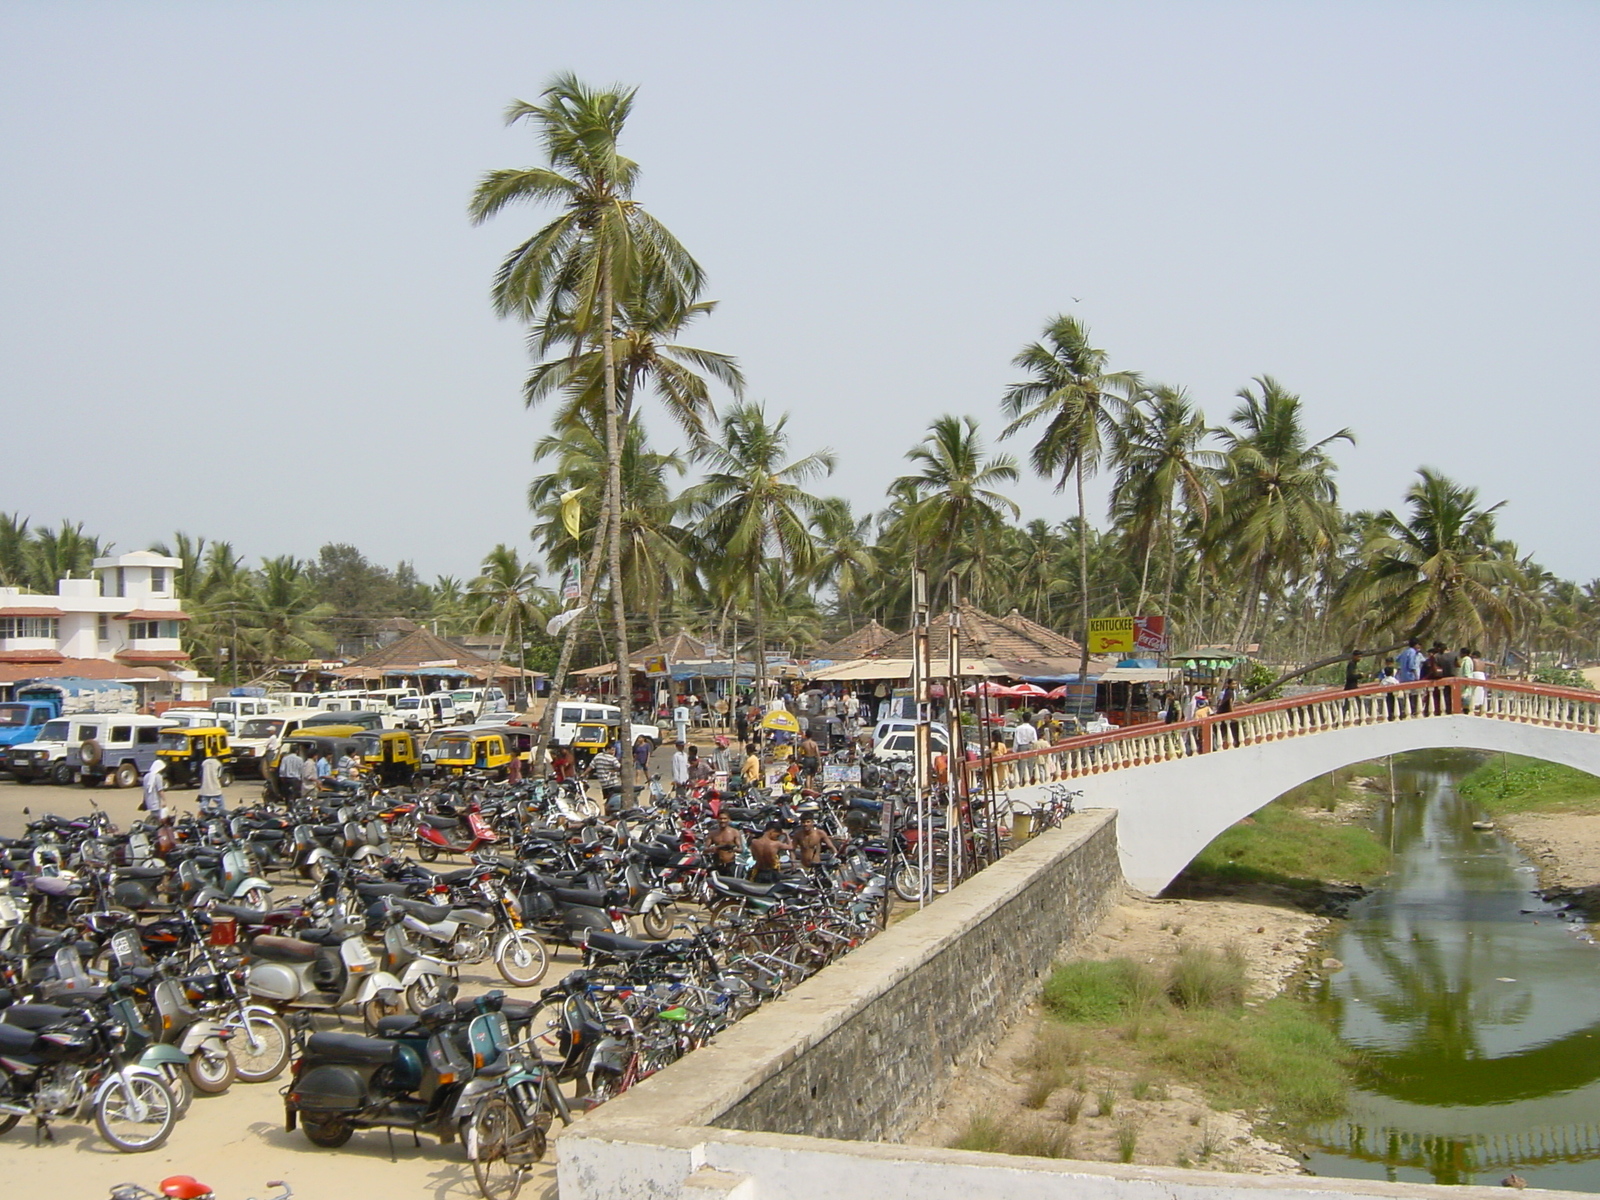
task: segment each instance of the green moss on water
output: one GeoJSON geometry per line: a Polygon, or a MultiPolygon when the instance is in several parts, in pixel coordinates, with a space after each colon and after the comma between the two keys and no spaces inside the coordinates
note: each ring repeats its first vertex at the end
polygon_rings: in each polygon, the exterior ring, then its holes
{"type": "Polygon", "coordinates": [[[1600,778],[1572,768],[1540,760],[1511,755],[1493,757],[1461,779],[1457,786],[1459,795],[1492,813],[1503,814],[1538,812],[1600,813],[1600,778]]]}

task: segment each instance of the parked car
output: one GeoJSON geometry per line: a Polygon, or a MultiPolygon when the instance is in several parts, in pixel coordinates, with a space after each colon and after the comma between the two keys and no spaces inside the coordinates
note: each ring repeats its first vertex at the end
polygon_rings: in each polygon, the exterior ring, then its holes
{"type": "Polygon", "coordinates": [[[98,736],[68,746],[66,762],[83,786],[96,786],[107,781],[117,787],[134,787],[157,757],[160,731],[174,724],[165,718],[131,714],[119,714],[107,719],[98,736]]]}
{"type": "Polygon", "coordinates": [[[76,771],[66,762],[69,747],[87,740],[97,739],[112,714],[56,718],[44,725],[37,740],[10,748],[9,770],[18,781],[26,783],[48,780],[60,785],[67,785],[76,781],[76,771]]]}
{"type": "Polygon", "coordinates": [[[451,693],[436,692],[428,694],[400,697],[395,701],[393,710],[396,725],[415,731],[428,732],[440,726],[457,724],[461,719],[451,693]]]}

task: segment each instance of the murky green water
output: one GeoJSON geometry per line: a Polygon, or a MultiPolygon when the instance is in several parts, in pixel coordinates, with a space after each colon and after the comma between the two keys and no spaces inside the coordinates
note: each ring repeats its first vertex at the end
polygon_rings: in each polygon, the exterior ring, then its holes
{"type": "Polygon", "coordinates": [[[1328,951],[1346,965],[1323,983],[1321,995],[1346,1042],[1362,1052],[1368,1064],[1344,1119],[1315,1131],[1310,1168],[1318,1174],[1422,1182],[1496,1184],[1513,1171],[1533,1186],[1600,1192],[1600,951],[1572,923],[1534,894],[1534,869],[1501,835],[1471,828],[1483,816],[1457,795],[1452,783],[1480,760],[1444,754],[1411,756],[1395,769],[1399,803],[1381,821],[1397,852],[1394,876],[1352,908],[1349,924],[1328,951]]]}

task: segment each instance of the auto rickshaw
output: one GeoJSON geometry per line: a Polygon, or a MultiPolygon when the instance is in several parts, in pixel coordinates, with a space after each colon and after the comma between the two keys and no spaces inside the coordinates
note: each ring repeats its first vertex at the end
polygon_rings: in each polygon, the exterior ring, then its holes
{"type": "MultiPolygon", "coordinates": [[[[309,728],[304,728],[284,739],[276,756],[264,768],[264,794],[268,800],[283,800],[278,785],[278,761],[292,749],[303,758],[324,755],[332,768],[336,768],[341,759],[348,755],[359,763],[363,760],[364,746],[357,736],[367,732],[363,727],[321,725],[309,728]]],[[[323,778],[321,790],[335,790],[337,785],[336,777],[331,773],[323,778]]]]}
{"type": "Polygon", "coordinates": [[[469,770],[483,771],[492,778],[503,779],[508,776],[512,753],[505,734],[493,731],[443,730],[430,736],[424,752],[424,769],[435,775],[460,775],[469,770]]]}
{"type": "Polygon", "coordinates": [[[225,787],[233,782],[232,753],[226,729],[217,726],[167,727],[158,736],[156,755],[166,766],[168,785],[176,787],[199,786],[202,766],[207,757],[216,757],[222,765],[221,782],[225,787]]]}
{"type": "Polygon", "coordinates": [[[410,785],[422,760],[416,737],[406,729],[364,733],[357,739],[363,747],[362,759],[364,769],[374,774],[381,785],[387,787],[410,785]]]}
{"type": "Polygon", "coordinates": [[[581,771],[596,754],[618,740],[620,726],[607,723],[583,723],[576,728],[571,745],[576,766],[581,771]]]}

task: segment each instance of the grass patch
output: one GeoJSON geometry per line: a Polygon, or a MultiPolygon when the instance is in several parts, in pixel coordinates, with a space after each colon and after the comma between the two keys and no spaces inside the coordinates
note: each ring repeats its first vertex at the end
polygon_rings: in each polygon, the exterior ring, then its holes
{"type": "Polygon", "coordinates": [[[1051,1158],[1071,1157],[1073,1147],[1070,1133],[1065,1126],[1035,1119],[1013,1124],[1004,1123],[992,1115],[978,1114],[971,1118],[965,1130],[950,1146],[957,1149],[1051,1158]]]}
{"type": "Polygon", "coordinates": [[[1366,883],[1388,872],[1391,859],[1389,850],[1377,833],[1363,825],[1332,824],[1307,815],[1301,806],[1278,800],[1257,811],[1252,817],[1227,829],[1202,850],[1179,878],[1185,883],[1269,883],[1301,890],[1313,890],[1330,881],[1366,883]]]}
{"type": "MultiPolygon", "coordinates": [[[[1063,1024],[1118,1035],[1092,1038],[1106,1062],[1134,1073],[1147,1095],[1162,1077],[1175,1078],[1198,1088],[1217,1108],[1265,1110],[1274,1118],[1297,1126],[1328,1119],[1343,1111],[1355,1059],[1308,1004],[1282,995],[1253,1008],[1245,1008],[1246,979],[1242,957],[1236,949],[1221,953],[1187,946],[1164,974],[1128,960],[1070,962],[1055,969],[1044,992],[1046,1009],[1063,1024]]],[[[1097,1094],[1099,1117],[1115,1113],[1116,1095],[1109,1087],[1097,1094]]],[[[1069,1043],[1081,1048],[1082,1038],[1069,1043]]]]}
{"type": "Polygon", "coordinates": [[[1600,813],[1600,778],[1569,767],[1521,756],[1507,755],[1494,757],[1469,773],[1457,785],[1458,794],[1492,813],[1505,814],[1535,811],[1584,813],[1600,813]]]}

